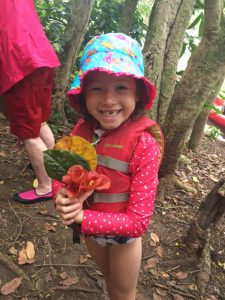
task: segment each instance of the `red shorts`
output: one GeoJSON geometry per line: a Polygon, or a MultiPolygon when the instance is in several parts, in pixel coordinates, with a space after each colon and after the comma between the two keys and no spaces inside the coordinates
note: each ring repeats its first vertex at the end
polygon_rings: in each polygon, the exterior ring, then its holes
{"type": "Polygon", "coordinates": [[[44,67],[36,70],[22,80],[16,84],[8,91],[4,95],[4,102],[7,116],[10,122],[10,127],[11,133],[22,139],[37,138],[40,134],[40,130],[41,124],[49,119],[50,113],[51,103],[52,89],[54,74],[54,69],[44,67]]]}

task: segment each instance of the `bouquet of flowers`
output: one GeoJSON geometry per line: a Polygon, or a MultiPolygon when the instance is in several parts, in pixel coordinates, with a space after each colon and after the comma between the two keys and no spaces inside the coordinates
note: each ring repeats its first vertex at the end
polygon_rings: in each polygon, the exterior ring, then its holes
{"type": "MultiPolygon", "coordinates": [[[[90,190],[100,190],[109,189],[111,185],[110,179],[106,175],[97,173],[95,170],[97,165],[97,157],[95,148],[86,140],[77,136],[65,136],[56,143],[54,149],[44,151],[44,162],[47,173],[51,178],[64,183],[69,198],[77,197],[84,192],[90,190]]],[[[70,226],[73,230],[73,242],[80,243],[80,225],[74,223],[70,226]]]]}
{"type": "Polygon", "coordinates": [[[111,185],[110,180],[106,175],[97,173],[95,170],[97,165],[97,157],[95,147],[86,140],[78,136],[65,136],[58,141],[55,145],[54,149],[44,151],[44,162],[47,173],[51,178],[55,179],[64,183],[68,193],[68,197],[73,197],[78,196],[84,192],[93,189],[99,190],[108,189],[111,185]]]}

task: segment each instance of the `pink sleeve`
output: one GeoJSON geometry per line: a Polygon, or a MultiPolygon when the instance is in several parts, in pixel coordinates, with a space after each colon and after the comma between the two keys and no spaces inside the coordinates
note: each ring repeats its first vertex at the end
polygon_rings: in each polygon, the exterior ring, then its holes
{"type": "Polygon", "coordinates": [[[158,181],[158,172],[159,150],[158,144],[150,134],[145,131],[140,137],[132,157],[130,165],[130,170],[132,174],[129,201],[126,213],[109,213],[93,211],[85,209],[84,212],[84,217],[82,223],[82,234],[101,235],[114,235],[116,236],[121,235],[131,237],[139,237],[147,230],[150,219],[153,212],[155,198],[158,181]]]}

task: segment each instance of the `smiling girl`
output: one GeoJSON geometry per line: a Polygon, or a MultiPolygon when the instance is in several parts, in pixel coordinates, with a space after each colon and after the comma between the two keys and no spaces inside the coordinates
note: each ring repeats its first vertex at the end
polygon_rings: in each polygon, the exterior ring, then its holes
{"type": "Polygon", "coordinates": [[[156,93],[154,86],[144,75],[143,57],[138,43],[126,35],[119,33],[110,33],[95,37],[87,44],[82,57],[80,70],[68,94],[71,105],[83,114],[83,119],[78,122],[71,134],[80,136],[95,144],[98,160],[96,172],[107,175],[111,180],[111,186],[108,190],[87,192],[75,199],[69,198],[64,188],[58,191],[55,198],[56,208],[60,213],[64,224],[68,225],[76,223],[81,225],[81,232],[84,236],[87,247],[92,257],[100,268],[105,278],[110,299],[117,300],[135,300],[136,290],[141,261],[142,248],[141,243],[142,236],[147,229],[153,211],[158,179],[158,171],[163,152],[163,138],[159,125],[142,114],[151,107],[156,93]],[[82,203],[86,200],[85,209],[82,203]]]}

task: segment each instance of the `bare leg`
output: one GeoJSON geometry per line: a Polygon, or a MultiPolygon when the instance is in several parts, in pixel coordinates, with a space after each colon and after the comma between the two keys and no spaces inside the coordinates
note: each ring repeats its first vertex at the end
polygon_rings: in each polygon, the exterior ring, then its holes
{"type": "Polygon", "coordinates": [[[46,146],[40,137],[36,137],[38,138],[33,138],[24,140],[25,149],[26,149],[29,158],[35,173],[38,180],[38,186],[36,190],[37,194],[42,195],[47,193],[51,191],[51,180],[49,176],[47,174],[44,166],[43,155],[43,151],[47,150],[46,146]]]}
{"type": "Polygon", "coordinates": [[[54,136],[49,126],[46,122],[45,122],[41,124],[40,133],[40,137],[44,143],[46,145],[47,149],[52,149],[54,147],[55,139],[54,141],[54,136]]]}
{"type": "Polygon", "coordinates": [[[140,268],[142,251],[141,238],[138,238],[134,241],[130,243],[126,244],[115,245],[107,247],[102,247],[97,244],[94,240],[89,237],[85,239],[88,249],[92,257],[100,268],[105,278],[111,300],[135,300],[137,281],[140,268]]]}
{"type": "Polygon", "coordinates": [[[40,137],[28,139],[24,140],[24,145],[31,163],[38,181],[38,186],[36,189],[36,191],[38,195],[42,195],[47,193],[51,191],[51,180],[48,176],[45,169],[44,165],[43,156],[43,151],[53,148],[54,144],[54,137],[52,132],[50,128],[46,122],[42,124],[40,130],[40,137]]]}

